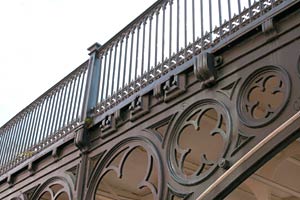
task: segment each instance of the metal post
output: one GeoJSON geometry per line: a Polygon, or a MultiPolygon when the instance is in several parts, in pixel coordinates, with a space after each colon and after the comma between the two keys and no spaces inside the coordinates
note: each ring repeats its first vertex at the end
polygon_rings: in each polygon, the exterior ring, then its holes
{"type": "Polygon", "coordinates": [[[98,49],[102,46],[98,43],[96,43],[87,49],[91,52],[89,54],[90,56],[88,70],[87,80],[83,108],[83,114],[82,112],[83,119],[91,114],[90,112],[92,108],[96,107],[98,96],[99,91],[100,75],[100,60],[97,55],[98,53],[98,49]]]}

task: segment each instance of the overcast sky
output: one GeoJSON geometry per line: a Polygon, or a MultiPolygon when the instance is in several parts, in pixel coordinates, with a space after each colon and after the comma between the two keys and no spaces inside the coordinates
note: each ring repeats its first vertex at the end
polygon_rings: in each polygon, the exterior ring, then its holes
{"type": "Polygon", "coordinates": [[[86,49],[91,45],[96,42],[103,44],[135,18],[156,1],[154,0],[5,0],[1,0],[0,3],[0,111],[0,126],[1,126],[75,68],[88,59],[88,53],[86,49]]]}

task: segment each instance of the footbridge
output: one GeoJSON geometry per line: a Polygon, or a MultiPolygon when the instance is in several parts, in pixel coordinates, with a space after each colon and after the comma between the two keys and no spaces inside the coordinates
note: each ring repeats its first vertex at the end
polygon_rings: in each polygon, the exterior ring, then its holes
{"type": "Polygon", "coordinates": [[[52,87],[0,128],[0,199],[10,200],[214,200],[295,200],[300,198],[300,89],[300,0],[159,0],[103,45],[96,43],[88,49],[90,58],[52,87]]]}

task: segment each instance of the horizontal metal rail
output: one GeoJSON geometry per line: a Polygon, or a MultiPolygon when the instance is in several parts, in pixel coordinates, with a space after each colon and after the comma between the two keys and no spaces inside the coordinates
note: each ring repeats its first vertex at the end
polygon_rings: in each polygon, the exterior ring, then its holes
{"type": "Polygon", "coordinates": [[[100,78],[97,105],[92,110],[93,115],[97,115],[102,114],[155,80],[159,78],[169,71],[182,64],[201,52],[209,49],[226,40],[231,35],[262,16],[285,1],[281,0],[221,0],[161,0],[158,1],[115,36],[100,48],[97,55],[100,61],[100,78]]]}
{"type": "Polygon", "coordinates": [[[88,66],[88,62],[85,62],[49,90],[24,109],[8,122],[0,129],[0,175],[6,171],[19,164],[25,160],[61,138],[75,128],[83,121],[82,116],[82,108],[84,97],[86,78],[86,74],[88,66]]]}

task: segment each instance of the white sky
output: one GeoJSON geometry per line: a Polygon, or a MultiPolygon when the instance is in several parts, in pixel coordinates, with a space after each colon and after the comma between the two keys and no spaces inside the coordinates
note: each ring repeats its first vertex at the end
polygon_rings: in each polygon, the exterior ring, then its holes
{"type": "Polygon", "coordinates": [[[156,1],[154,0],[0,0],[0,127],[39,96],[86,60],[88,59],[88,53],[86,49],[91,45],[96,42],[103,44],[135,18],[156,1]]]}

